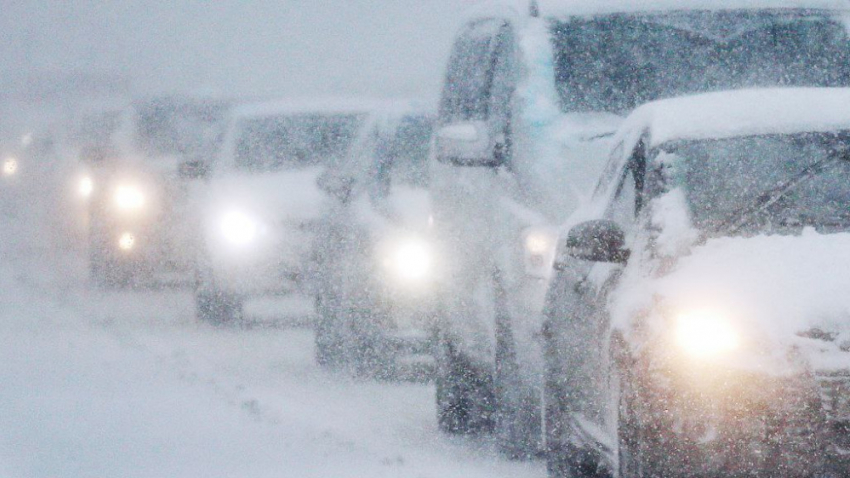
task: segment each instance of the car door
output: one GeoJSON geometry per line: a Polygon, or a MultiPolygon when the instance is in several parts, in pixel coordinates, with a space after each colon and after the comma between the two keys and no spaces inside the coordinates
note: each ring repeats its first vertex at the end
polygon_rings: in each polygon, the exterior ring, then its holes
{"type": "MultiPolygon", "coordinates": [[[[603,459],[613,459],[613,451],[605,444],[610,443],[608,385],[608,339],[610,335],[610,321],[607,308],[609,294],[616,286],[624,267],[614,263],[596,263],[572,258],[562,265],[549,294],[546,311],[547,320],[545,333],[547,341],[547,414],[555,419],[547,419],[547,436],[553,450],[563,448],[563,454],[575,453],[576,446],[603,459]]],[[[645,166],[643,142],[638,142],[627,159],[623,161],[623,146],[616,147],[596,194],[603,205],[598,215],[586,219],[606,219],[616,222],[625,232],[628,242],[642,204],[643,177],[645,166]]]]}

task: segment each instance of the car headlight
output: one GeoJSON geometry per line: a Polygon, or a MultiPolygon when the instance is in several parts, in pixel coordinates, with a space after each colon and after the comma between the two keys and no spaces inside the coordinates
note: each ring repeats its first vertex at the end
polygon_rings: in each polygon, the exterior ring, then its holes
{"type": "Polygon", "coordinates": [[[132,250],[135,246],[136,242],[136,238],[134,234],[130,232],[125,232],[119,236],[118,243],[119,249],[124,251],[128,251],[132,250]]]}
{"type": "Polygon", "coordinates": [[[396,244],[393,248],[386,262],[386,264],[396,276],[407,281],[416,281],[424,279],[431,271],[433,258],[430,248],[424,241],[413,239],[409,239],[396,244]]]}
{"type": "Polygon", "coordinates": [[[675,338],[678,346],[691,356],[698,358],[707,358],[717,356],[734,351],[740,346],[741,340],[739,333],[725,316],[707,311],[693,311],[680,314],[676,319],[675,326],[675,338]]]}
{"type": "Polygon", "coordinates": [[[225,213],[221,216],[219,225],[220,231],[227,242],[234,245],[241,246],[251,243],[256,239],[260,229],[260,222],[252,216],[237,210],[232,210],[225,213]]]}
{"type": "Polygon", "coordinates": [[[92,193],[94,189],[94,183],[91,177],[87,176],[84,176],[79,179],[77,186],[77,190],[79,195],[84,198],[88,198],[92,193]]]}
{"type": "Polygon", "coordinates": [[[138,186],[132,185],[119,185],[115,190],[114,198],[115,204],[120,210],[129,211],[135,211],[141,209],[145,203],[145,196],[142,190],[138,186]]]}
{"type": "Polygon", "coordinates": [[[12,157],[7,157],[4,161],[2,171],[3,175],[8,177],[16,174],[18,170],[18,162],[16,158],[12,157]]]}
{"type": "Polygon", "coordinates": [[[550,253],[556,246],[555,244],[556,240],[548,231],[534,230],[528,233],[525,238],[525,247],[528,252],[533,255],[545,255],[550,253]]]}

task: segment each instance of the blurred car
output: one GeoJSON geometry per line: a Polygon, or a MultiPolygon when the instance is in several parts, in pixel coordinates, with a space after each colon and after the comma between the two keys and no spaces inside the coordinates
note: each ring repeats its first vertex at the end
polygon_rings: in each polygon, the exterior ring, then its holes
{"type": "Polygon", "coordinates": [[[319,316],[315,329],[317,362],[326,365],[352,364],[360,372],[388,376],[394,375],[400,360],[430,357],[430,337],[437,264],[429,230],[430,203],[427,191],[429,150],[433,126],[433,116],[416,107],[389,105],[373,113],[355,145],[342,163],[319,178],[319,186],[331,194],[322,214],[322,224],[314,253],[316,257],[317,300],[319,316]]]}
{"type": "Polygon", "coordinates": [[[193,199],[194,210],[201,221],[199,229],[204,244],[197,249],[195,291],[198,320],[216,324],[233,323],[242,319],[245,301],[252,298],[293,293],[311,294],[312,250],[319,230],[325,193],[318,187],[317,180],[326,170],[336,168],[354,143],[367,121],[372,106],[365,102],[328,100],[254,104],[235,108],[229,123],[219,158],[213,166],[209,180],[193,199]]]}
{"type": "Polygon", "coordinates": [[[81,149],[81,171],[76,179],[78,192],[88,202],[89,256],[91,278],[97,284],[111,286],[140,283],[151,279],[158,282],[185,281],[194,257],[193,223],[195,219],[188,208],[189,193],[210,162],[222,134],[225,115],[229,107],[225,101],[189,98],[164,97],[136,102],[117,116],[104,119],[106,129],[81,149]]]}
{"type": "Polygon", "coordinates": [[[609,163],[590,204],[579,212],[584,221],[570,230],[565,246],[569,256],[561,265],[549,296],[547,426],[554,476],[688,477],[693,476],[850,476],[850,302],[844,292],[850,285],[850,116],[850,88],[751,90],[713,93],[654,102],[637,109],[617,135],[609,163]]]}
{"type": "Polygon", "coordinates": [[[449,432],[495,429],[499,446],[510,457],[536,456],[542,449],[541,419],[544,367],[542,310],[554,260],[559,228],[588,197],[603,168],[612,133],[630,110],[646,101],[683,94],[741,87],[788,85],[840,86],[850,84],[850,59],[845,2],[759,2],[731,0],[712,2],[531,2],[530,12],[507,9],[482,12],[460,30],[450,58],[439,111],[430,189],[434,206],[435,229],[447,254],[446,286],[441,287],[436,401],[440,427],[449,432]]]}

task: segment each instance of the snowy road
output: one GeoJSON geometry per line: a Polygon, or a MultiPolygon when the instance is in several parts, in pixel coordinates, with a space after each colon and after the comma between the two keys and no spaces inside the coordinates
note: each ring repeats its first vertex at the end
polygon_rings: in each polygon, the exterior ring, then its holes
{"type": "Polygon", "coordinates": [[[436,427],[432,384],[380,382],[354,379],[318,368],[313,359],[312,334],[308,327],[284,326],[246,330],[224,330],[196,324],[190,296],[186,292],[102,292],[88,289],[79,262],[69,261],[67,249],[31,240],[34,224],[7,217],[0,231],[0,443],[0,477],[356,477],[540,477],[546,474],[541,463],[515,463],[498,458],[487,440],[441,436],[436,427]]]}

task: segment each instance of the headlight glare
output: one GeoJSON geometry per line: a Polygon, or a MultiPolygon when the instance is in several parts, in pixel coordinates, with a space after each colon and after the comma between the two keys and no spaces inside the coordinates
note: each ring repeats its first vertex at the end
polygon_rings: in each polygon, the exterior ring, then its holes
{"type": "Polygon", "coordinates": [[[741,340],[738,332],[725,316],[705,311],[694,311],[680,314],[677,318],[675,325],[675,336],[677,344],[688,354],[697,358],[707,358],[735,351],[740,345],[741,340]]]}
{"type": "Polygon", "coordinates": [[[2,171],[4,176],[12,176],[16,174],[18,169],[18,162],[16,158],[12,157],[7,157],[3,163],[3,167],[2,171]]]}
{"type": "Polygon", "coordinates": [[[84,176],[79,179],[77,187],[78,192],[81,197],[85,198],[89,197],[92,193],[94,189],[94,184],[92,178],[88,176],[84,176]]]}
{"type": "Polygon", "coordinates": [[[119,185],[115,190],[114,200],[116,205],[119,209],[127,211],[138,210],[144,206],[145,200],[144,194],[140,188],[134,185],[119,185]]]}
{"type": "Polygon", "coordinates": [[[118,245],[121,250],[128,251],[132,250],[134,247],[136,242],[136,238],[134,234],[129,232],[126,232],[120,235],[118,242],[118,245]]]}
{"type": "Polygon", "coordinates": [[[551,235],[539,231],[535,231],[526,235],[525,242],[525,247],[530,254],[537,255],[541,255],[548,254],[554,246],[554,240],[551,235]]]}
{"type": "Polygon", "coordinates": [[[432,257],[430,249],[427,244],[422,241],[416,240],[407,240],[396,245],[387,262],[387,263],[397,276],[407,281],[415,281],[422,280],[430,273],[432,265],[432,257]]]}
{"type": "Polygon", "coordinates": [[[240,211],[232,210],[222,215],[220,222],[220,229],[222,234],[226,241],[234,245],[241,246],[245,245],[254,241],[259,232],[259,222],[251,216],[240,211]]]}

